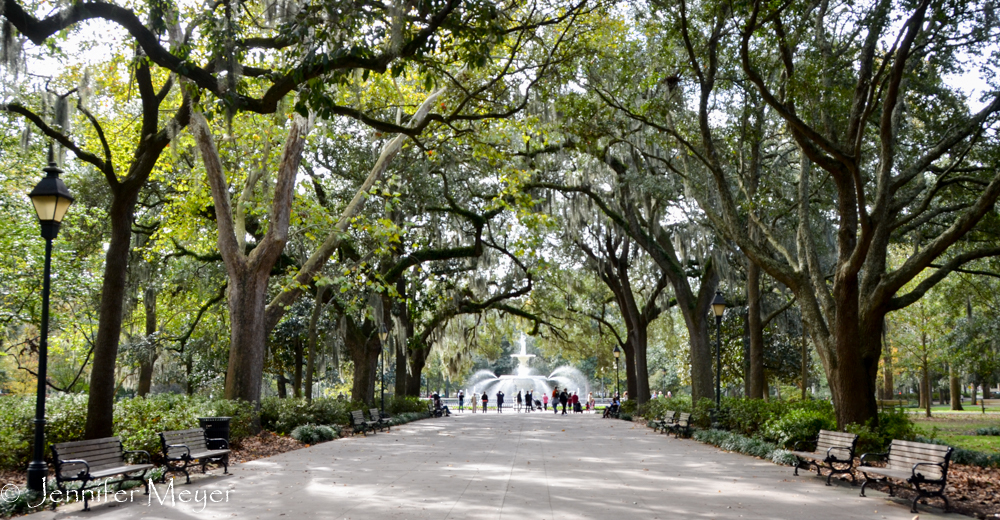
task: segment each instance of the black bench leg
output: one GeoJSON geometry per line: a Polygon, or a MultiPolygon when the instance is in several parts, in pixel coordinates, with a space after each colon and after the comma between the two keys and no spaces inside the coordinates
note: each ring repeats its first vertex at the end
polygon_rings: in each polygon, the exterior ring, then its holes
{"type": "Polygon", "coordinates": [[[802,459],[798,459],[795,465],[794,469],[793,476],[799,476],[798,471],[802,463],[802,459]]]}
{"type": "Polygon", "coordinates": [[[911,507],[911,513],[916,513],[918,512],[916,508],[917,503],[920,498],[923,496],[919,494],[913,499],[911,507]]]}
{"type": "Polygon", "coordinates": [[[83,511],[90,511],[89,504],[89,500],[87,494],[84,490],[86,486],[87,479],[83,479],[81,482],[80,491],[84,501],[84,507],[83,511]]]}
{"type": "Polygon", "coordinates": [[[186,483],[190,485],[190,476],[188,471],[187,470],[187,466],[185,463],[185,466],[180,468],[180,472],[181,471],[185,474],[186,478],[186,483]]]}
{"type": "Polygon", "coordinates": [[[860,491],[860,497],[865,497],[865,489],[868,483],[869,483],[869,478],[868,480],[867,476],[862,484],[860,491]]]}
{"type": "MultiPolygon", "coordinates": [[[[831,470],[829,474],[826,482],[826,486],[832,486],[831,481],[833,474],[834,476],[834,471],[831,465],[831,470]]],[[[818,465],[817,468],[817,473],[820,474],[819,467],[818,465]]]]}
{"type": "Polygon", "coordinates": [[[228,472],[229,454],[227,454],[223,457],[222,462],[224,466],[224,474],[228,474],[228,472]]]}

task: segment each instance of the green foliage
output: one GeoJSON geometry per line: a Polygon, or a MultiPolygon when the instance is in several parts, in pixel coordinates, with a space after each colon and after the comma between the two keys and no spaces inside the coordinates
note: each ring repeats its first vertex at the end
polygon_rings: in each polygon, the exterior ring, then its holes
{"type": "Polygon", "coordinates": [[[339,426],[306,424],[297,427],[290,433],[291,437],[305,444],[314,444],[321,442],[329,441],[340,437],[342,432],[339,426]]]}
{"type": "Polygon", "coordinates": [[[161,394],[142,398],[124,399],[116,402],[114,412],[114,430],[116,435],[120,437],[124,448],[128,450],[145,450],[155,457],[161,450],[159,432],[195,428],[199,426],[198,417],[203,415],[205,400],[174,394],[161,394]]]}
{"type": "MultiPolygon", "coordinates": [[[[26,466],[30,458],[33,446],[35,401],[35,397],[9,396],[0,397],[0,469],[21,469],[26,466]]],[[[82,439],[86,420],[87,396],[82,394],[62,394],[48,397],[46,401],[46,441],[50,443],[64,442],[82,439]]]]}
{"type": "Polygon", "coordinates": [[[1000,453],[994,453],[990,454],[972,450],[965,449],[960,447],[952,446],[944,441],[936,439],[930,439],[918,436],[914,440],[921,442],[940,445],[951,446],[954,450],[950,459],[952,463],[976,466],[985,468],[994,467],[1000,467],[1000,453]]]}
{"type": "Polygon", "coordinates": [[[912,440],[916,437],[916,430],[908,415],[903,411],[893,409],[878,413],[879,425],[877,429],[873,429],[870,424],[862,425],[847,425],[846,431],[859,435],[857,453],[884,452],[893,439],[912,440]]]}
{"type": "Polygon", "coordinates": [[[620,413],[631,415],[637,414],[638,402],[634,400],[625,400],[621,402],[620,413]]]}
{"type": "Polygon", "coordinates": [[[985,428],[980,428],[975,430],[975,434],[981,436],[1000,436],[1000,427],[987,427],[985,428]]]}
{"type": "Polygon", "coordinates": [[[391,400],[387,402],[387,413],[394,416],[399,414],[416,413],[426,412],[427,408],[426,402],[416,397],[398,396],[394,396],[391,400]]]}
{"type": "Polygon", "coordinates": [[[711,399],[701,398],[694,406],[691,412],[691,423],[700,427],[706,427],[710,425],[711,421],[711,413],[715,408],[715,402],[711,399]]]}
{"type": "Polygon", "coordinates": [[[420,412],[406,412],[395,415],[394,414],[390,420],[390,425],[395,426],[418,420],[424,419],[429,417],[429,413],[425,410],[420,412]]]}
{"type": "Polygon", "coordinates": [[[767,421],[762,430],[762,437],[788,448],[793,446],[797,442],[810,441],[816,439],[821,429],[836,430],[836,422],[834,417],[819,410],[795,409],[781,416],[767,421]]]}
{"type": "Polygon", "coordinates": [[[716,446],[726,451],[741,453],[765,459],[771,460],[776,463],[790,465],[794,464],[794,457],[788,452],[782,449],[778,445],[760,439],[722,430],[710,429],[694,431],[693,437],[695,440],[716,446]]]}
{"type": "Polygon", "coordinates": [[[308,402],[304,399],[268,397],[261,400],[260,409],[261,426],[266,430],[281,434],[289,434],[299,426],[310,424],[347,425],[349,421],[349,410],[363,408],[363,403],[350,403],[330,398],[318,398],[308,402]]]}
{"type": "Polygon", "coordinates": [[[252,435],[257,414],[253,403],[240,400],[229,400],[222,399],[207,402],[203,416],[220,417],[230,417],[230,445],[237,445],[244,439],[252,435]]]}
{"type": "Polygon", "coordinates": [[[636,410],[636,414],[651,419],[662,417],[667,410],[691,413],[691,398],[687,396],[678,396],[669,398],[663,397],[650,400],[636,410]]]}

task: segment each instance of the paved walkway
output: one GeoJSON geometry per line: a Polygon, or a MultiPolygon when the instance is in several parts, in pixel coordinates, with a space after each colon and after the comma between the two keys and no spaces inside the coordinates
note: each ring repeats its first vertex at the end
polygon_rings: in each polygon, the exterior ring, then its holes
{"type": "MultiPolygon", "coordinates": [[[[202,477],[185,486],[180,478],[172,490],[178,503],[171,507],[166,486],[157,487],[163,506],[154,497],[151,506],[138,491],[132,503],[92,505],[92,512],[84,513],[75,505],[36,515],[32,519],[79,518],[108,520],[141,518],[156,519],[231,518],[287,520],[328,519],[658,519],[685,518],[724,519],[912,519],[907,506],[873,490],[868,498],[858,498],[858,490],[845,485],[827,487],[815,476],[792,477],[792,469],[745,456],[723,452],[697,442],[666,437],[640,425],[588,415],[555,416],[550,413],[512,414],[479,414],[419,421],[373,436],[344,439],[233,467],[232,474],[202,477]],[[182,490],[198,502],[180,504],[182,490]]],[[[956,515],[928,514],[924,507],[919,518],[966,518],[956,515]]]]}

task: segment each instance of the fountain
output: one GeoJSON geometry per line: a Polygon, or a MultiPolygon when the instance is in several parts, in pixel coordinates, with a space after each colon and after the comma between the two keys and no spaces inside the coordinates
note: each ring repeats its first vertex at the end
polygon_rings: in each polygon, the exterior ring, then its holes
{"type": "Polygon", "coordinates": [[[531,390],[536,400],[541,400],[542,393],[551,394],[553,384],[571,393],[577,392],[582,401],[586,399],[589,392],[589,383],[584,375],[574,367],[568,366],[562,366],[556,369],[548,376],[533,374],[533,370],[529,365],[529,361],[536,356],[526,352],[526,342],[523,332],[520,339],[520,352],[510,356],[518,360],[517,374],[497,376],[490,370],[480,370],[473,374],[467,382],[471,388],[471,393],[481,394],[484,392],[492,398],[499,391],[503,391],[507,399],[512,402],[514,396],[518,391],[531,390]]]}

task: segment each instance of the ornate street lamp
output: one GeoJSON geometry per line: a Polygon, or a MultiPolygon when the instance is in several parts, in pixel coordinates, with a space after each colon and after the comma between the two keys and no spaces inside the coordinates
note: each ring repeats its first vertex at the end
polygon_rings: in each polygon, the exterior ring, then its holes
{"type": "Polygon", "coordinates": [[[721,324],[723,315],[727,305],[721,291],[718,290],[712,303],[713,312],[716,318],[717,332],[716,365],[716,386],[715,390],[716,404],[716,410],[720,409],[721,393],[721,324]]]}
{"type": "Polygon", "coordinates": [[[384,390],[384,382],[385,348],[385,342],[388,336],[388,330],[384,322],[381,326],[379,333],[380,342],[381,372],[381,413],[384,417],[385,413],[384,390]]]}
{"type": "Polygon", "coordinates": [[[49,311],[50,279],[52,240],[57,237],[62,220],[74,199],[59,176],[63,172],[54,163],[52,148],[49,152],[49,165],[42,170],[47,174],[29,194],[40,222],[41,234],[46,242],[43,281],[41,326],[38,356],[38,387],[37,392],[33,459],[27,468],[28,488],[39,492],[43,491],[48,469],[44,457],[45,402],[47,379],[47,342],[49,311]]]}
{"type": "Polygon", "coordinates": [[[616,396],[620,397],[620,390],[619,386],[620,382],[619,375],[619,359],[621,352],[620,348],[616,345],[613,351],[614,356],[616,365],[616,396]]]}

